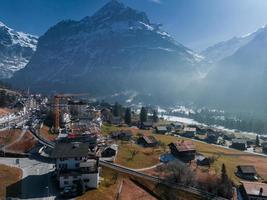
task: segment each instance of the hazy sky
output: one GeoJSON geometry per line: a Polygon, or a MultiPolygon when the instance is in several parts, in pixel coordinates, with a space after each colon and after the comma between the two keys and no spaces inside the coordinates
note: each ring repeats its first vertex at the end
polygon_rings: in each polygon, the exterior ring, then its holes
{"type": "MultiPolygon", "coordinates": [[[[239,36],[254,31],[267,23],[267,0],[120,0],[127,5],[147,13],[152,22],[163,24],[163,28],[168,32],[179,42],[193,49],[201,49],[220,41],[229,39],[234,36],[239,36]]],[[[105,4],[109,0],[0,0],[0,20],[12,28],[16,30],[22,31],[37,35],[41,35],[51,26],[64,19],[70,19],[79,20],[84,17],[92,15],[95,11],[105,4]]]]}

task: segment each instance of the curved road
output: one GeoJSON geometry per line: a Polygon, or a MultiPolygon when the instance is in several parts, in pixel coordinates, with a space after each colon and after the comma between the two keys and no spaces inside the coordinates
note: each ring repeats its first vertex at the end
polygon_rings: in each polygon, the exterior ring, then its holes
{"type": "MultiPolygon", "coordinates": [[[[221,199],[223,200],[225,198],[219,198],[214,195],[207,192],[194,187],[186,186],[187,185],[178,184],[167,182],[163,179],[140,172],[140,171],[129,168],[116,164],[101,160],[99,162],[101,166],[104,166],[109,168],[123,173],[151,181],[155,183],[159,183],[164,184],[172,188],[186,192],[191,193],[204,198],[207,199],[221,199]]],[[[55,143],[47,141],[38,134],[36,132],[35,128],[30,128],[30,130],[35,137],[35,138],[39,140],[40,143],[47,146],[51,148],[55,148],[55,143]]]]}

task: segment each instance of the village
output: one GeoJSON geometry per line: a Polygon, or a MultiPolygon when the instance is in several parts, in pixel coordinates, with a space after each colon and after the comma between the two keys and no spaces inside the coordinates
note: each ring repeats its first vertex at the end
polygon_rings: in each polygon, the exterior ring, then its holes
{"type": "MultiPolygon", "coordinates": [[[[193,199],[212,199],[219,196],[226,199],[267,199],[267,172],[265,168],[267,161],[265,154],[267,150],[267,143],[261,136],[249,137],[225,132],[209,127],[164,120],[158,113],[155,107],[138,106],[124,107],[118,103],[111,104],[106,102],[89,101],[85,94],[62,94],[49,98],[38,95],[27,94],[19,97],[12,107],[1,110],[0,124],[1,128],[0,137],[2,158],[0,163],[13,166],[19,168],[24,159],[38,160],[40,165],[47,164],[49,170],[43,172],[47,180],[44,184],[46,189],[39,192],[37,188],[35,198],[73,198],[84,199],[93,195],[97,199],[108,198],[107,193],[111,194],[110,199],[124,199],[127,192],[132,191],[130,199],[138,198],[149,199],[168,199],[174,197],[189,197],[193,199]],[[15,160],[5,160],[7,156],[15,160]]],[[[18,183],[23,185],[25,181],[16,180],[8,186],[4,197],[19,197],[18,187],[18,183]]],[[[40,169],[36,168],[36,179],[42,178],[40,169]]]]}

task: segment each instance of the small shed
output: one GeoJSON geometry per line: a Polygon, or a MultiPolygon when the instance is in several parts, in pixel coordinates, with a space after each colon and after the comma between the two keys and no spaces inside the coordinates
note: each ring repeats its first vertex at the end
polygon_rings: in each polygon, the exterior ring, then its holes
{"type": "Polygon", "coordinates": [[[153,128],[153,124],[154,126],[153,121],[148,121],[146,122],[141,122],[140,127],[140,129],[148,130],[152,128],[153,128]]]}
{"type": "Polygon", "coordinates": [[[252,165],[238,165],[237,168],[236,175],[241,178],[243,179],[252,180],[257,180],[257,173],[255,167],[252,165]]]}
{"type": "Polygon", "coordinates": [[[172,125],[174,130],[181,130],[183,128],[183,124],[178,122],[175,122],[170,124],[172,125]]]}
{"type": "Polygon", "coordinates": [[[101,152],[101,156],[104,157],[111,157],[116,156],[116,154],[118,150],[118,145],[114,144],[111,144],[113,145],[107,147],[101,152]]]}
{"type": "Polygon", "coordinates": [[[160,134],[164,134],[168,132],[168,130],[166,126],[157,126],[156,129],[156,133],[160,134]]]}
{"type": "Polygon", "coordinates": [[[197,155],[196,158],[197,165],[202,166],[209,166],[210,164],[210,159],[202,155],[197,155]]]}
{"type": "Polygon", "coordinates": [[[147,136],[143,135],[144,136],[139,137],[137,141],[137,143],[145,147],[154,147],[158,145],[158,142],[155,137],[151,136],[147,136]]]}

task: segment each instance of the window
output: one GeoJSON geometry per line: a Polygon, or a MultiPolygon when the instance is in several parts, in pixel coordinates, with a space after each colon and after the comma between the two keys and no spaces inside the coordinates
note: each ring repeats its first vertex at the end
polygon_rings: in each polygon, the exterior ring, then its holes
{"type": "Polygon", "coordinates": [[[75,166],[76,167],[78,168],[79,167],[79,163],[76,163],[75,166]]]}
{"type": "Polygon", "coordinates": [[[82,180],[85,182],[89,182],[91,180],[87,179],[82,180]]]}

